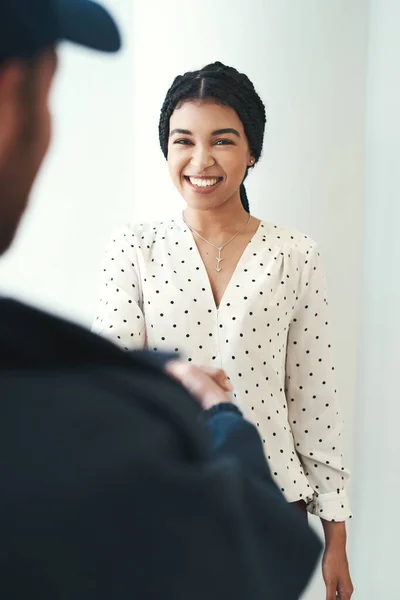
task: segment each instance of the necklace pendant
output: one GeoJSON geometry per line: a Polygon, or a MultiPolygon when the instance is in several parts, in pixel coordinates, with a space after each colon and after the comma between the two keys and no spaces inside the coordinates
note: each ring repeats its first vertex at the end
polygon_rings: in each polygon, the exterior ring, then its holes
{"type": "Polygon", "coordinates": [[[223,248],[224,247],[217,247],[218,252],[218,256],[216,258],[217,264],[215,270],[218,273],[222,271],[221,262],[225,259],[221,258],[221,252],[223,248]]]}
{"type": "Polygon", "coordinates": [[[212,243],[201,235],[198,231],[190,226],[186,221],[184,213],[182,213],[182,217],[184,222],[191,232],[195,234],[206,243],[214,248],[218,251],[218,255],[216,258],[217,264],[214,270],[218,273],[222,271],[221,263],[224,259],[221,258],[221,253],[224,248],[229,244],[246,228],[249,223],[251,219],[251,215],[249,214],[246,224],[231,237],[226,243],[221,246],[217,246],[212,243]]]}

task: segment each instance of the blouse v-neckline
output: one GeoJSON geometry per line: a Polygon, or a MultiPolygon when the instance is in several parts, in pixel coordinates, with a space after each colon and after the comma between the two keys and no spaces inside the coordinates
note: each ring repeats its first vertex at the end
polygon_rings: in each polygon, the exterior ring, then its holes
{"type": "Polygon", "coordinates": [[[194,235],[186,223],[182,219],[183,232],[189,242],[193,242],[187,247],[192,247],[195,253],[194,255],[200,266],[199,273],[201,273],[202,287],[206,288],[208,293],[211,297],[213,307],[218,313],[226,302],[227,297],[229,297],[230,291],[247,261],[251,246],[256,242],[261,230],[263,222],[260,220],[257,228],[249,241],[246,245],[226,286],[218,305],[217,305],[213,292],[210,279],[204,262],[196,242],[194,235]]]}

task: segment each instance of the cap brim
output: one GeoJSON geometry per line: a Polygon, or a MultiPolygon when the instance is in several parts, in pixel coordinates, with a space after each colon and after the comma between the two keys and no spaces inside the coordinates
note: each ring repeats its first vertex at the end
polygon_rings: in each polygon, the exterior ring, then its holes
{"type": "Polygon", "coordinates": [[[56,0],[56,6],[61,38],[86,47],[100,51],[110,53],[117,52],[121,47],[121,36],[117,24],[108,12],[101,6],[91,0],[56,0]]]}

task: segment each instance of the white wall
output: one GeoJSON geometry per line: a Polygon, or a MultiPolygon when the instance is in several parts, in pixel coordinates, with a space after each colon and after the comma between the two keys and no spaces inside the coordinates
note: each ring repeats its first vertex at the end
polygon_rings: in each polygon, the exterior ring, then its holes
{"type": "MultiPolygon", "coordinates": [[[[248,192],[254,215],[299,228],[319,240],[324,251],[330,286],[331,309],[335,328],[339,381],[348,428],[347,459],[352,464],[352,438],[359,314],[363,214],[365,85],[368,4],[363,0],[301,0],[205,0],[194,5],[186,0],[108,0],[129,38],[123,55],[109,58],[70,48],[62,49],[60,71],[54,95],[56,140],[36,189],[17,243],[0,266],[0,288],[89,325],[96,297],[99,263],[106,238],[113,227],[127,218],[144,219],[163,218],[182,207],[168,178],[165,162],[158,147],[158,116],[164,94],[176,74],[220,59],[246,72],[253,79],[268,108],[268,125],[264,158],[248,181],[248,192]]],[[[322,600],[323,584],[317,579],[307,595],[307,600],[322,600]]]]}
{"type": "Polygon", "coordinates": [[[0,289],[2,293],[13,293],[31,302],[85,323],[90,322],[97,291],[98,277],[98,261],[111,227],[123,219],[133,195],[132,153],[133,149],[132,106],[132,2],[128,0],[108,0],[108,4],[122,26],[125,41],[124,50],[118,57],[99,54],[68,45],[60,49],[60,66],[53,93],[54,137],[52,147],[32,196],[31,203],[15,245],[0,263],[0,289]]]}
{"type": "Polygon", "coordinates": [[[400,599],[400,585],[398,573],[400,527],[397,511],[400,489],[400,439],[399,434],[400,412],[399,369],[400,355],[400,238],[399,234],[400,214],[400,45],[399,41],[400,19],[400,3],[396,0],[371,0],[369,63],[367,92],[365,229],[363,299],[363,332],[360,356],[359,389],[356,408],[357,422],[355,455],[354,503],[357,517],[354,522],[353,557],[360,598],[394,600],[400,599]]]}

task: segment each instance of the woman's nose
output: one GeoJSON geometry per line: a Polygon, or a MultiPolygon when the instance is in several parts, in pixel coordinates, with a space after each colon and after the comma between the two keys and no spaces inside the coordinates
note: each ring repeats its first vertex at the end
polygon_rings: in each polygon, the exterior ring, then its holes
{"type": "Polygon", "coordinates": [[[193,152],[191,162],[192,166],[196,168],[199,171],[203,171],[209,167],[214,165],[215,161],[208,149],[203,147],[196,147],[193,152]]]}

